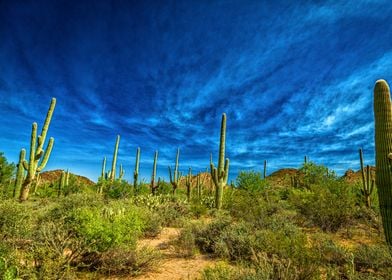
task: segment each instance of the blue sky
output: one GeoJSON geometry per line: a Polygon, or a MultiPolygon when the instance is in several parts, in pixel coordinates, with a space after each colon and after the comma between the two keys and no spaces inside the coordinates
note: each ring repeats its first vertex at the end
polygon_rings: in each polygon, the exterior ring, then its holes
{"type": "Polygon", "coordinates": [[[110,165],[116,135],[121,134],[119,161],[125,168],[125,178],[131,180],[137,147],[141,146],[141,174],[148,181],[151,173],[154,151],[159,150],[158,175],[167,178],[167,166],[174,163],[176,148],[180,148],[180,169],[186,171],[190,165],[196,172],[208,168],[210,152],[217,161],[220,121],[222,112],[227,113],[227,132],[226,155],[231,159],[230,178],[234,180],[239,170],[262,170],[264,159],[268,160],[269,173],[283,167],[298,167],[306,154],[314,162],[326,165],[341,174],[348,168],[359,169],[358,148],[363,146],[366,163],[374,164],[372,90],[376,79],[392,80],[392,5],[387,1],[87,1],[33,1],[1,0],[0,5],[0,107],[2,118],[0,125],[0,148],[9,160],[15,162],[22,147],[28,148],[32,121],[42,125],[52,96],[58,100],[48,135],[55,137],[55,145],[46,170],[64,168],[96,180],[100,173],[102,157],[107,156],[110,165]]]}

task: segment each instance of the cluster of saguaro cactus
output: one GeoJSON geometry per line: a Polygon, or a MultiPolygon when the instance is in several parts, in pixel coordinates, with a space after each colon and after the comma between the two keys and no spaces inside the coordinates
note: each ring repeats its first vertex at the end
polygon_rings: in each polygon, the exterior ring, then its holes
{"type": "Polygon", "coordinates": [[[175,168],[173,174],[170,166],[168,166],[170,182],[173,188],[173,195],[175,195],[177,188],[178,188],[181,176],[181,174],[179,171],[179,153],[180,151],[178,147],[176,157],[175,168]]]}
{"type": "Polygon", "coordinates": [[[187,201],[190,202],[191,197],[191,193],[192,177],[192,170],[190,167],[189,170],[188,174],[185,179],[185,182],[187,190],[187,201]]]}
{"type": "Polygon", "coordinates": [[[379,200],[380,211],[382,219],[385,237],[388,244],[392,249],[392,107],[389,86],[385,80],[378,80],[375,85],[374,90],[374,106],[375,128],[375,148],[376,170],[376,183],[379,200]]]}
{"type": "Polygon", "coordinates": [[[364,195],[365,201],[367,207],[371,207],[371,195],[373,191],[375,181],[371,173],[371,170],[369,165],[366,166],[366,174],[365,171],[363,160],[363,152],[361,148],[359,150],[360,166],[362,178],[363,187],[362,194],[364,195]]]}
{"type": "Polygon", "coordinates": [[[229,160],[227,157],[225,161],[225,149],[226,127],[226,115],[225,112],[222,116],[221,124],[220,139],[219,155],[218,168],[215,168],[212,159],[212,155],[210,161],[211,176],[215,186],[215,206],[218,210],[222,207],[223,193],[224,186],[227,184],[229,169],[229,160]]]}
{"type": "Polygon", "coordinates": [[[157,184],[156,181],[156,172],[158,156],[158,151],[155,151],[153,166],[152,177],[151,176],[151,181],[150,185],[152,194],[155,195],[156,192],[159,187],[160,181],[159,179],[157,184]]]}
{"type": "Polygon", "coordinates": [[[140,152],[140,147],[137,148],[136,158],[135,167],[133,177],[134,175],[134,183],[133,181],[134,190],[136,193],[137,189],[138,182],[139,170],[140,152]]]}
{"type": "MultiPolygon", "coordinates": [[[[29,160],[27,161],[24,157],[26,152],[23,148],[21,152],[18,166],[22,166],[27,171],[27,175],[23,180],[23,182],[20,187],[20,193],[19,200],[22,202],[27,200],[29,194],[30,188],[34,183],[36,179],[37,174],[42,171],[45,167],[49,159],[54,142],[54,138],[51,137],[48,143],[46,150],[43,149],[45,141],[49,127],[56,103],[56,99],[52,98],[50,106],[40,135],[37,138],[37,123],[34,122],[32,125],[32,130],[30,144],[29,160]]],[[[16,183],[20,185],[21,180],[20,178],[24,177],[24,171],[18,168],[19,181],[16,183]]]]}

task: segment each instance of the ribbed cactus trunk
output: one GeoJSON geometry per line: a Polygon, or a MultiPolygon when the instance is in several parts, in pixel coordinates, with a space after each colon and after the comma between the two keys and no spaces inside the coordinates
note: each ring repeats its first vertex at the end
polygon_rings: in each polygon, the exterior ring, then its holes
{"type": "Polygon", "coordinates": [[[218,169],[215,168],[211,158],[210,163],[212,180],[213,180],[215,187],[215,206],[217,209],[221,209],[223,200],[223,191],[224,187],[227,183],[229,166],[229,159],[225,159],[225,149],[226,127],[226,114],[223,114],[222,116],[220,136],[219,154],[218,169]]]}
{"type": "Polygon", "coordinates": [[[392,110],[390,95],[390,90],[388,84],[383,80],[378,80],[375,85],[374,92],[374,106],[375,128],[375,147],[376,169],[376,184],[378,192],[380,211],[382,219],[384,231],[387,243],[392,249],[392,110]]]}
{"type": "Polygon", "coordinates": [[[156,191],[159,186],[159,182],[156,186],[155,180],[156,176],[157,163],[158,155],[158,151],[155,151],[153,167],[152,175],[151,179],[151,183],[150,185],[152,194],[155,195],[156,191]]]}
{"type": "Polygon", "coordinates": [[[112,183],[115,179],[116,175],[116,166],[117,160],[118,150],[120,139],[120,135],[117,135],[116,142],[113,154],[112,167],[112,168],[110,172],[109,178],[112,183]]]}
{"type": "Polygon", "coordinates": [[[47,163],[53,147],[54,142],[54,138],[51,137],[48,143],[46,150],[43,149],[45,141],[49,127],[56,103],[56,99],[52,98],[50,106],[48,111],[46,117],[41,133],[37,139],[37,123],[33,122],[30,145],[29,161],[23,160],[23,166],[27,172],[26,178],[25,178],[21,188],[19,199],[22,202],[27,200],[28,198],[30,188],[36,179],[36,175],[44,169],[47,163]]]}
{"type": "Polygon", "coordinates": [[[136,159],[134,173],[134,181],[133,183],[134,189],[135,194],[137,190],[138,181],[139,169],[140,153],[140,147],[137,148],[136,159]]]}

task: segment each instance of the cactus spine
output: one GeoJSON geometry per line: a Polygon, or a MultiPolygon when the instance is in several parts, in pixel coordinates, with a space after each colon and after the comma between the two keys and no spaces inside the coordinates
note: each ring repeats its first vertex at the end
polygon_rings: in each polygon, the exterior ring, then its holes
{"type": "Polygon", "coordinates": [[[168,166],[169,172],[169,176],[170,182],[173,188],[173,195],[175,195],[176,191],[177,187],[178,188],[181,175],[180,176],[179,167],[179,151],[180,153],[179,147],[177,150],[175,168],[173,174],[170,166],[168,166]]]}
{"type": "Polygon", "coordinates": [[[212,160],[212,155],[210,162],[211,176],[215,186],[215,207],[218,209],[222,208],[223,190],[224,187],[227,183],[229,167],[229,160],[227,157],[225,161],[225,149],[226,127],[226,116],[225,112],[222,116],[221,126],[220,139],[219,158],[218,165],[218,169],[214,167],[212,160]]]}
{"type": "Polygon", "coordinates": [[[20,202],[26,201],[28,198],[30,188],[36,178],[36,175],[44,169],[47,163],[53,147],[54,142],[54,138],[51,137],[48,143],[46,150],[43,149],[48,130],[56,103],[56,99],[52,98],[50,106],[48,111],[46,117],[41,133],[37,139],[37,123],[34,122],[32,125],[32,131],[31,135],[30,146],[29,161],[24,160],[22,166],[27,170],[27,174],[22,185],[19,198],[20,202]]]}
{"type": "Polygon", "coordinates": [[[134,187],[134,191],[138,190],[137,189],[138,180],[139,170],[140,153],[140,147],[138,147],[137,150],[136,156],[136,160],[134,172],[134,181],[133,183],[134,187]]]}
{"type": "Polygon", "coordinates": [[[190,202],[191,196],[191,192],[192,176],[192,170],[190,167],[189,170],[187,177],[186,175],[186,180],[185,184],[186,182],[187,192],[187,201],[190,202]]]}
{"type": "Polygon", "coordinates": [[[115,179],[116,173],[116,168],[117,158],[118,150],[120,139],[120,135],[117,135],[116,142],[113,154],[112,167],[112,168],[109,174],[109,179],[112,183],[115,179]]]}
{"type": "Polygon", "coordinates": [[[362,179],[363,184],[363,188],[362,192],[364,196],[366,205],[367,207],[371,207],[371,195],[373,191],[374,187],[374,180],[371,175],[371,171],[369,165],[366,166],[366,175],[365,172],[363,161],[363,152],[361,148],[359,150],[360,164],[362,179]]]}
{"type": "Polygon", "coordinates": [[[375,148],[376,170],[376,183],[378,191],[379,202],[385,237],[388,244],[392,249],[392,153],[392,108],[390,96],[390,90],[388,84],[383,80],[378,80],[375,85],[374,90],[374,106],[375,128],[375,148]]]}
{"type": "Polygon", "coordinates": [[[158,156],[158,151],[155,151],[153,167],[152,175],[151,179],[151,183],[150,185],[152,194],[155,195],[156,190],[158,189],[160,181],[157,185],[155,182],[156,175],[156,171],[158,156]]]}

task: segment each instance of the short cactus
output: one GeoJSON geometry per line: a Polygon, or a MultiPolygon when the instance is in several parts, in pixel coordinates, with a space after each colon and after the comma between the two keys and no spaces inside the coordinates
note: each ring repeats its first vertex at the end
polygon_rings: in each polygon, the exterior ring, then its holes
{"type": "Polygon", "coordinates": [[[169,176],[170,182],[173,188],[173,195],[175,195],[177,188],[178,188],[181,176],[180,172],[179,171],[179,151],[180,153],[179,147],[177,150],[175,168],[173,174],[170,166],[168,168],[169,172],[169,176]]]}
{"type": "Polygon", "coordinates": [[[366,166],[366,174],[365,171],[363,161],[363,154],[362,149],[359,149],[360,165],[362,178],[363,186],[362,194],[364,195],[365,201],[367,207],[371,207],[371,195],[373,191],[374,187],[374,180],[371,175],[371,171],[369,165],[366,166]]]}
{"type": "Polygon", "coordinates": [[[50,106],[48,110],[44,124],[40,135],[37,138],[37,123],[33,122],[30,145],[29,161],[23,160],[23,166],[27,172],[26,178],[25,178],[21,188],[20,193],[19,200],[22,202],[27,200],[28,198],[30,188],[34,182],[38,173],[42,171],[45,167],[47,163],[51,153],[53,146],[54,142],[54,138],[50,137],[46,150],[43,149],[44,144],[56,103],[56,99],[52,98],[50,106]]]}
{"type": "Polygon", "coordinates": [[[378,192],[379,203],[385,237],[388,244],[392,249],[392,106],[390,96],[390,90],[386,80],[378,80],[375,85],[374,90],[374,107],[375,129],[375,149],[376,171],[376,184],[378,192]]]}
{"type": "Polygon", "coordinates": [[[152,175],[151,179],[151,183],[150,185],[152,194],[155,195],[156,191],[159,187],[159,181],[157,185],[155,181],[156,177],[156,172],[158,156],[158,151],[155,151],[153,167],[152,175]]]}
{"type": "Polygon", "coordinates": [[[192,177],[192,170],[190,167],[189,170],[188,174],[185,179],[186,179],[185,182],[187,190],[187,201],[190,202],[191,198],[191,193],[192,177]]]}
{"type": "Polygon", "coordinates": [[[134,190],[136,193],[138,182],[139,169],[140,153],[140,147],[137,148],[136,159],[134,173],[134,183],[133,181],[134,190]]]}
{"type": "Polygon", "coordinates": [[[25,161],[25,156],[26,152],[23,148],[20,153],[19,160],[19,161],[17,165],[17,171],[15,183],[13,193],[13,197],[15,197],[17,192],[20,191],[24,178],[25,170],[23,166],[23,162],[25,161]]]}
{"type": "Polygon", "coordinates": [[[212,156],[211,155],[210,166],[212,179],[214,183],[215,187],[215,206],[218,210],[222,207],[223,193],[224,186],[227,184],[229,169],[229,161],[228,157],[225,161],[225,149],[226,127],[226,114],[223,114],[221,124],[220,141],[219,154],[218,169],[214,167],[212,160],[212,156]]]}
{"type": "Polygon", "coordinates": [[[263,175],[263,179],[266,179],[267,169],[267,160],[264,160],[264,166],[263,175]]]}

